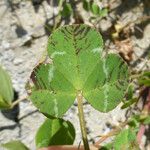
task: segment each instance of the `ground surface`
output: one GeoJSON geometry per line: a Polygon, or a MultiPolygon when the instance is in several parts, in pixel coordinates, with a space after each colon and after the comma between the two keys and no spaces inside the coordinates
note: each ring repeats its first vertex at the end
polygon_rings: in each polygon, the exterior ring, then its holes
{"type": "MultiPolygon", "coordinates": [[[[12,79],[14,88],[18,93],[20,98],[26,96],[25,84],[29,78],[31,72],[34,67],[39,61],[46,47],[48,36],[51,33],[46,30],[45,25],[53,25],[55,16],[58,12],[57,8],[57,4],[44,0],[40,3],[32,3],[31,1],[7,0],[1,0],[0,3],[0,64],[6,68],[10,74],[12,79]]],[[[98,4],[107,7],[109,3],[110,11],[107,17],[94,24],[100,31],[104,37],[105,42],[105,46],[110,52],[121,53],[128,62],[133,71],[150,69],[150,64],[148,61],[148,57],[150,57],[150,20],[144,17],[150,15],[150,5],[149,0],[126,0],[122,2],[119,0],[111,0],[108,2],[98,4]],[[112,40],[111,36],[114,31],[114,25],[116,24],[126,25],[129,24],[121,34],[124,34],[121,39],[122,43],[117,41],[112,40]],[[141,24],[141,17],[144,20],[141,24]]],[[[0,113],[0,143],[4,143],[14,139],[18,139],[24,142],[29,147],[34,150],[35,148],[34,137],[37,130],[44,120],[45,117],[37,111],[35,107],[28,101],[25,101],[20,103],[19,125],[13,121],[6,118],[0,113]]],[[[126,112],[120,109],[121,104],[114,110],[106,114],[98,112],[85,103],[85,114],[90,141],[92,142],[96,136],[103,134],[109,131],[113,125],[117,125],[119,121],[125,120],[125,114],[126,112]]],[[[77,116],[77,109],[76,104],[66,113],[65,118],[70,121],[75,125],[77,134],[75,144],[79,144],[81,137],[79,128],[79,124],[77,116]]],[[[88,24],[92,25],[88,19],[89,15],[86,11],[81,11],[81,4],[79,4],[77,9],[81,12],[82,21],[88,24]]],[[[71,19],[68,23],[73,23],[75,19],[71,19]]],[[[64,20],[62,24],[64,24],[64,20]]]]}

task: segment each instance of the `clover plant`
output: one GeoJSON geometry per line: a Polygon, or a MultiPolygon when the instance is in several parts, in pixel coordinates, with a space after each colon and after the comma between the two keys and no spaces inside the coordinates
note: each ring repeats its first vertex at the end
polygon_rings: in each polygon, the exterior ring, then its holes
{"type": "Polygon", "coordinates": [[[79,119],[80,123],[82,136],[85,150],[89,150],[89,146],[88,142],[83,110],[83,99],[87,100],[90,105],[97,110],[101,112],[107,112],[112,110],[120,103],[124,96],[128,86],[129,78],[129,73],[127,64],[116,54],[107,54],[103,47],[103,42],[102,37],[99,32],[92,28],[86,25],[82,24],[83,25],[70,25],[61,27],[53,32],[49,38],[47,47],[48,59],[52,59],[52,63],[47,63],[50,61],[46,60],[35,67],[31,75],[31,79],[33,83],[30,87],[31,93],[30,98],[34,105],[44,114],[49,118],[41,127],[38,132],[36,137],[36,141],[37,147],[42,147],[52,145],[72,144],[75,137],[74,129],[70,122],[67,122],[61,119],[65,113],[73,104],[76,98],[78,105],[79,119]],[[61,136],[63,134],[64,138],[60,140],[57,135],[61,136]],[[66,135],[68,138],[65,142],[65,137],[66,135]],[[65,128],[67,132],[64,132],[65,128]]]}
{"type": "MultiPolygon", "coordinates": [[[[54,33],[49,37],[47,49],[47,58],[34,68],[31,74],[31,81],[27,87],[30,99],[33,103],[47,118],[38,130],[35,139],[36,147],[39,148],[57,145],[73,145],[75,138],[75,130],[71,122],[62,119],[63,116],[76,100],[78,104],[79,119],[84,147],[85,150],[90,150],[89,146],[83,108],[83,100],[87,100],[90,105],[98,111],[106,113],[114,109],[121,101],[124,103],[121,108],[123,109],[137,103],[141,95],[138,97],[134,95],[135,88],[132,83],[129,86],[129,78],[130,76],[127,64],[116,54],[108,53],[104,50],[102,38],[98,31],[86,25],[82,24],[83,25],[70,25],[61,27],[54,31],[54,33]]],[[[133,115],[124,122],[104,136],[95,144],[102,150],[117,150],[126,149],[139,150],[139,142],[144,133],[141,133],[141,125],[145,126],[150,124],[149,107],[145,106],[149,104],[149,98],[147,98],[143,110],[138,114],[133,115]],[[111,142],[100,147],[99,145],[102,140],[115,135],[116,136],[111,142]],[[124,127],[128,124],[128,128],[124,127]]],[[[8,73],[0,66],[0,109],[14,109],[14,106],[18,104],[22,99],[19,99],[13,102],[14,94],[12,83],[8,73]]],[[[15,140],[0,145],[9,150],[29,150],[29,148],[19,141],[15,140]]],[[[140,86],[142,86],[148,91],[150,84],[150,72],[147,71],[139,75],[135,75],[140,86]]],[[[93,8],[97,8],[94,5],[93,8]]]]}

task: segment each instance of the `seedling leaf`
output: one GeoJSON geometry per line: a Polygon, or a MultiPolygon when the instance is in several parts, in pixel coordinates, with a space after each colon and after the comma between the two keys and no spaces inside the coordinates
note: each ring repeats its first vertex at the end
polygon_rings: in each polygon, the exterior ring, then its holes
{"type": "Polygon", "coordinates": [[[7,72],[0,66],[0,86],[1,84],[0,89],[0,109],[6,108],[10,108],[11,107],[11,103],[13,99],[14,95],[13,90],[11,79],[7,72]]]}
{"type": "Polygon", "coordinates": [[[108,9],[106,8],[104,8],[100,10],[99,15],[101,17],[106,17],[108,14],[108,9]]]}
{"type": "Polygon", "coordinates": [[[65,121],[62,119],[46,119],[46,120],[39,129],[36,135],[36,144],[37,148],[46,147],[50,146],[51,145],[72,145],[74,141],[75,137],[75,130],[73,126],[69,121],[65,121]]]}
{"type": "Polygon", "coordinates": [[[73,11],[72,8],[71,4],[67,3],[64,5],[62,12],[61,10],[61,14],[63,17],[67,17],[71,15],[73,11]]]}
{"type": "Polygon", "coordinates": [[[91,10],[90,9],[90,2],[89,2],[86,0],[84,0],[83,3],[83,8],[87,11],[91,10]]]}
{"type": "Polygon", "coordinates": [[[92,3],[91,7],[91,11],[94,15],[98,15],[100,13],[100,9],[98,5],[94,3],[92,3]]]}

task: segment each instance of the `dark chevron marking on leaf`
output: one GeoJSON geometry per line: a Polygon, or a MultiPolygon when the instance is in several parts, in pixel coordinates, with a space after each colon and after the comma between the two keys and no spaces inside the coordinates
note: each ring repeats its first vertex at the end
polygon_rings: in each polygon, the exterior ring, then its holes
{"type": "Polygon", "coordinates": [[[78,53],[83,49],[81,48],[76,48],[76,55],[80,54],[78,53]]]}
{"type": "Polygon", "coordinates": [[[122,90],[121,89],[119,82],[117,82],[116,86],[118,90],[122,90]]]}
{"type": "Polygon", "coordinates": [[[36,80],[35,71],[33,71],[30,76],[30,78],[34,84],[36,84],[36,80]]]}
{"type": "Polygon", "coordinates": [[[51,43],[54,47],[56,44],[52,41],[51,42],[51,43]]]}
{"type": "Polygon", "coordinates": [[[119,83],[122,87],[124,84],[124,82],[122,80],[118,80],[119,83]]]}
{"type": "Polygon", "coordinates": [[[61,31],[64,35],[65,36],[66,40],[70,39],[69,35],[67,35],[69,34],[64,31],[66,30],[61,30],[61,31]],[[66,37],[67,37],[68,38],[66,38],[66,37]]]}
{"type": "Polygon", "coordinates": [[[89,34],[90,28],[89,26],[88,28],[87,28],[83,31],[83,35],[81,32],[81,35],[86,36],[87,36],[88,32],[89,34]]]}
{"type": "Polygon", "coordinates": [[[37,81],[36,70],[37,72],[41,64],[40,62],[34,69],[31,74],[30,77],[31,81],[32,79],[33,84],[35,84],[35,86],[38,90],[39,89],[41,88],[38,82],[37,81]]]}
{"type": "Polygon", "coordinates": [[[82,28],[81,29],[79,28],[75,33],[75,28],[74,31],[74,35],[77,36],[81,36],[81,35],[84,31],[86,29],[82,28]]]}
{"type": "Polygon", "coordinates": [[[85,46],[85,50],[89,48],[90,46],[90,44],[87,44],[86,48],[85,46]]]}
{"type": "MultiPolygon", "coordinates": [[[[37,90],[42,89],[48,89],[52,91],[54,91],[54,90],[49,84],[49,88],[46,83],[44,83],[43,79],[38,75],[38,71],[39,72],[41,67],[43,64],[41,63],[40,63],[34,68],[33,72],[32,72],[30,77],[32,81],[35,85],[36,89],[39,89],[37,90]]],[[[44,64],[46,66],[47,65],[49,64],[44,64]]]]}
{"type": "Polygon", "coordinates": [[[115,68],[112,68],[112,69],[109,74],[107,78],[107,82],[109,82],[111,79],[113,71],[114,73],[115,68]]]}
{"type": "MultiPolygon", "coordinates": [[[[76,40],[77,41],[82,40],[84,37],[87,41],[87,38],[85,38],[89,31],[90,31],[90,27],[85,28],[81,28],[81,29],[77,26],[73,29],[73,33],[72,33],[74,41],[74,46],[76,50],[76,55],[80,54],[78,53],[84,48],[82,47],[78,47],[76,46],[77,44],[76,40]]],[[[91,43],[88,43],[87,47],[83,49],[85,50],[90,47],[91,43]]]]}
{"type": "Polygon", "coordinates": [[[83,38],[86,37],[86,36],[89,32],[91,28],[89,27],[85,28],[80,28],[82,29],[79,28],[75,33],[75,28],[74,31],[75,36],[79,36],[77,35],[81,36],[82,34],[83,38]]]}
{"type": "MultiPolygon", "coordinates": [[[[77,25],[71,28],[75,29],[74,30],[74,32],[78,32],[76,31],[80,29],[80,25],[77,25]]],[[[66,28],[67,28],[67,27],[66,26],[66,28]]]]}
{"type": "Polygon", "coordinates": [[[66,26],[64,29],[64,32],[65,30],[68,34],[72,35],[71,30],[70,32],[66,26]]]}

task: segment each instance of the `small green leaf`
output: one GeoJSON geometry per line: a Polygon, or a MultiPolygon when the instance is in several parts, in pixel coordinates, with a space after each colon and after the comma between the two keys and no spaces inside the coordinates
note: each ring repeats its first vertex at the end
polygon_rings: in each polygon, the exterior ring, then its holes
{"type": "Polygon", "coordinates": [[[2,143],[2,147],[3,147],[8,150],[29,150],[29,148],[25,146],[22,142],[18,141],[10,141],[10,142],[3,144],[2,143]]]}
{"type": "Polygon", "coordinates": [[[134,88],[133,84],[130,84],[127,91],[127,99],[132,99],[133,98],[134,88]]]}
{"type": "Polygon", "coordinates": [[[138,99],[136,98],[132,98],[134,99],[131,99],[125,102],[121,108],[122,109],[124,109],[132,105],[138,101],[138,99]]]}
{"type": "Polygon", "coordinates": [[[128,125],[131,127],[138,128],[139,126],[140,119],[140,115],[135,115],[131,117],[128,121],[128,125]]]}
{"type": "Polygon", "coordinates": [[[92,3],[91,7],[91,11],[94,15],[98,15],[100,11],[100,9],[98,5],[94,3],[92,3]]]}
{"type": "Polygon", "coordinates": [[[148,116],[144,114],[137,114],[139,115],[135,115],[131,117],[131,118],[128,122],[129,125],[132,126],[137,127],[141,124],[146,124],[144,125],[150,124],[150,116],[148,116]]]}
{"type": "Polygon", "coordinates": [[[127,149],[137,150],[139,149],[136,141],[136,133],[132,127],[132,129],[128,128],[130,129],[123,129],[116,137],[114,143],[114,150],[129,150],[127,149]]]}
{"type": "Polygon", "coordinates": [[[83,8],[87,11],[91,10],[90,9],[90,2],[89,2],[86,0],[84,0],[83,3],[83,8]]]}
{"type": "Polygon", "coordinates": [[[75,137],[75,130],[73,126],[69,121],[65,121],[62,119],[46,119],[46,120],[39,129],[36,135],[36,144],[37,148],[46,147],[50,146],[51,145],[72,145],[74,141],[75,137]]]}
{"type": "Polygon", "coordinates": [[[143,124],[148,125],[150,124],[150,116],[148,116],[148,118],[147,116],[143,122],[143,124]]]}
{"type": "Polygon", "coordinates": [[[13,90],[11,79],[7,72],[0,66],[0,86],[1,84],[0,89],[0,109],[5,108],[9,108],[11,107],[11,103],[13,99],[14,95],[13,90]]]}
{"type": "Polygon", "coordinates": [[[63,17],[67,17],[71,15],[73,11],[72,8],[71,4],[67,3],[65,3],[65,4],[62,11],[61,10],[61,14],[63,17]]]}
{"type": "Polygon", "coordinates": [[[102,17],[106,17],[108,14],[108,9],[106,8],[104,8],[99,11],[99,16],[102,17]]]}

